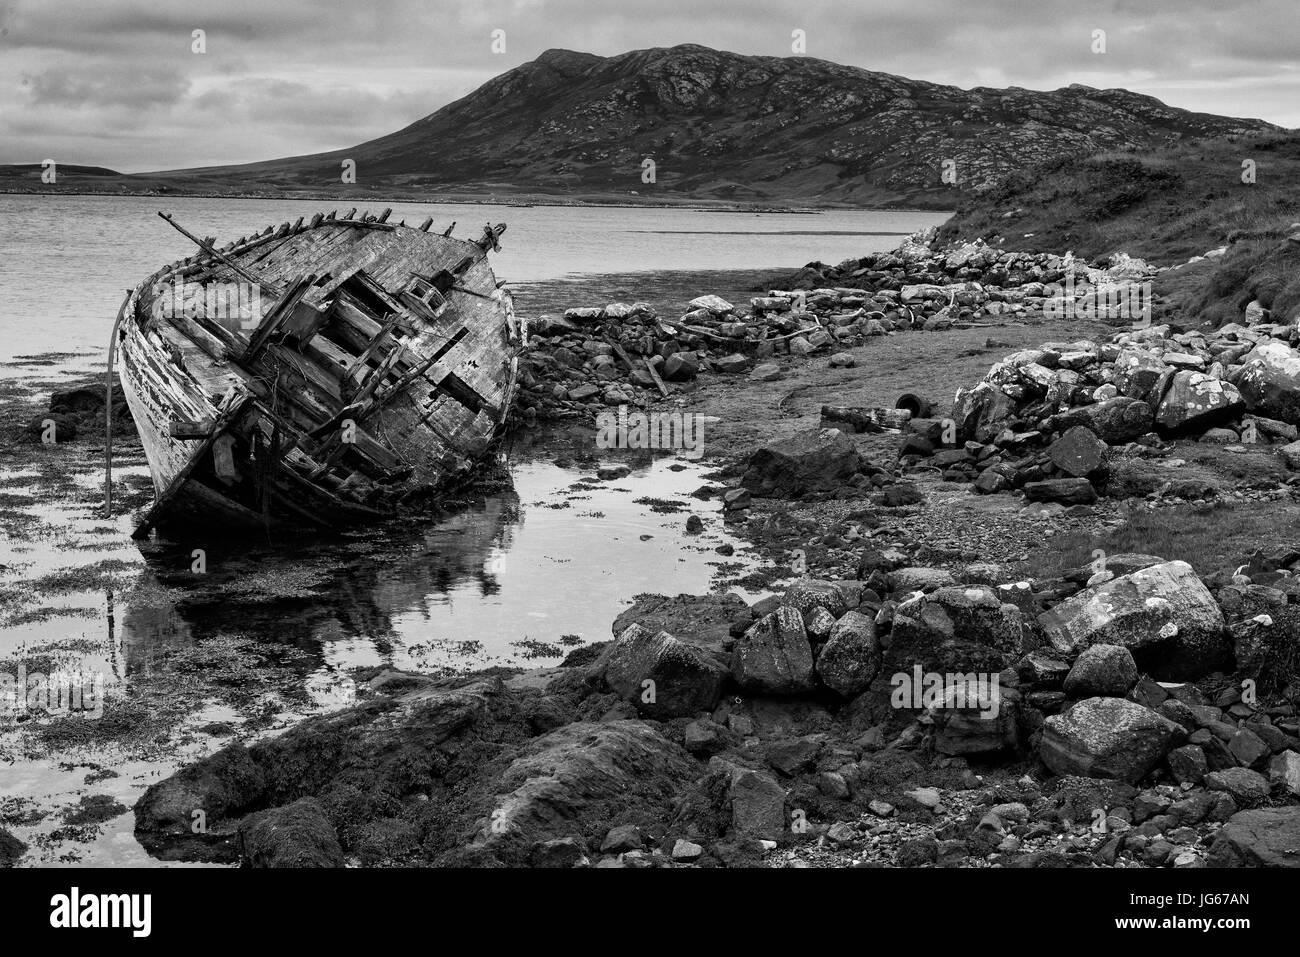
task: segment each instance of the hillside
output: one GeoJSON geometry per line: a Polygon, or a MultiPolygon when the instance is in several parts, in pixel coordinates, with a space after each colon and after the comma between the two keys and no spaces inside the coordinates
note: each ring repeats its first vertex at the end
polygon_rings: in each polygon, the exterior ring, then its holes
{"type": "Polygon", "coordinates": [[[1163,266],[1181,265],[1214,249],[1225,252],[1161,276],[1156,289],[1171,298],[1172,312],[1188,320],[1216,325],[1239,320],[1246,305],[1256,299],[1279,316],[1300,318],[1300,133],[1266,133],[1193,140],[1148,152],[1113,152],[1066,158],[1016,173],[995,189],[967,201],[941,229],[941,239],[982,239],[1027,252],[1073,252],[1092,260],[1123,251],[1163,266]],[[1254,183],[1242,182],[1244,159],[1254,161],[1254,183]]]}
{"type": "Polygon", "coordinates": [[[245,165],[174,171],[127,178],[126,188],[165,186],[174,191],[268,190],[343,196],[385,190],[396,195],[482,195],[827,204],[953,208],[961,193],[987,189],[1006,174],[1052,158],[1107,150],[1148,149],[1184,138],[1274,129],[1269,123],[1181,111],[1140,94],[1075,85],[1054,91],[979,88],[964,90],[804,57],[757,57],[687,45],[604,56],[552,49],[398,132],[344,150],[245,165]],[[356,161],[358,184],[340,184],[342,160],[356,161]],[[644,159],[655,161],[656,182],[642,182],[644,159]],[[952,160],[956,186],[941,181],[942,163],[952,160]]]}

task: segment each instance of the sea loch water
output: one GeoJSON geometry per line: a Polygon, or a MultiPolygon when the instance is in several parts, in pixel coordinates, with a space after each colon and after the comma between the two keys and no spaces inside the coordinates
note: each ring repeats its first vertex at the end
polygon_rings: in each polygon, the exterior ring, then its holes
{"type": "MultiPolygon", "coordinates": [[[[47,352],[103,354],[114,316],[127,288],[139,283],[166,262],[191,255],[196,247],[155,215],[166,210],[195,235],[215,237],[221,243],[317,212],[349,208],[348,202],[150,197],[0,195],[0,362],[47,352]]],[[[706,270],[796,267],[813,260],[832,262],[894,247],[907,233],[942,222],[947,214],[906,211],[841,211],[765,214],[640,207],[491,206],[394,203],[391,220],[418,223],[431,215],[438,231],[456,223],[455,235],[473,239],[488,221],[508,224],[502,251],[491,258],[498,277],[519,286],[520,309],[527,315],[526,284],[559,278],[646,270],[706,270]]]]}

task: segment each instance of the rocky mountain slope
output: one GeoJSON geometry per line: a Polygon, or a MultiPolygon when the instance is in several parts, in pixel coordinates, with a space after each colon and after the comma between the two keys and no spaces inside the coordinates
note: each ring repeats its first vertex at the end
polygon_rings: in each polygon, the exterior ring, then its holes
{"type": "Polygon", "coordinates": [[[357,186],[439,191],[467,190],[504,195],[606,196],[664,200],[795,201],[952,208],[956,191],[978,190],[1007,173],[1057,156],[1129,148],[1146,149],[1183,138],[1275,129],[1262,121],[1190,113],[1136,93],[1075,85],[1055,91],[950,87],[809,58],[745,56],[691,44],[604,56],[554,49],[491,80],[476,91],[395,133],[344,150],[240,166],[181,171],[163,177],[174,185],[333,190],[340,185],[340,163],[349,158],[357,162],[357,186]],[[642,182],[645,159],[655,162],[655,183],[642,182]],[[952,161],[956,186],[942,180],[945,161],[952,161]]]}

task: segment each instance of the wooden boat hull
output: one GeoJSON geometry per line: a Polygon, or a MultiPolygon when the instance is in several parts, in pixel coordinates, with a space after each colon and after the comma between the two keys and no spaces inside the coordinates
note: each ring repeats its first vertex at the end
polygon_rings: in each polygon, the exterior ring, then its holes
{"type": "Polygon", "coordinates": [[[521,341],[509,293],[498,285],[485,256],[500,234],[489,230],[478,244],[385,222],[385,217],[338,218],[332,215],[274,229],[165,267],[134,290],[117,341],[121,382],[140,435],[158,496],[139,533],[164,520],[239,530],[285,526],[329,528],[382,519],[471,470],[498,438],[513,397],[521,341]]]}

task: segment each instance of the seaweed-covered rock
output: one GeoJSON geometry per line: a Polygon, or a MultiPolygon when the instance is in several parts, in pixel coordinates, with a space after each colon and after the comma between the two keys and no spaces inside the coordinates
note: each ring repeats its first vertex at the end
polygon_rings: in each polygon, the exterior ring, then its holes
{"type": "Polygon", "coordinates": [[[801,614],[794,608],[784,605],[757,621],[737,643],[733,652],[732,672],[739,684],[748,690],[776,694],[794,694],[811,690],[814,686],[814,664],[811,647],[801,614]]]}
{"type": "Polygon", "coordinates": [[[527,847],[546,840],[580,835],[597,846],[607,832],[609,819],[628,806],[667,807],[696,776],[695,765],[686,752],[642,721],[573,722],[529,743],[504,772],[499,783],[500,796],[480,829],[476,843],[487,850],[506,844],[527,847]]]}
{"type": "Polygon", "coordinates": [[[241,822],[238,833],[240,846],[241,861],[245,866],[259,868],[320,868],[344,866],[344,856],[336,833],[318,801],[312,798],[303,798],[291,804],[255,814],[241,822]]]}
{"type": "Polygon", "coordinates": [[[0,868],[12,867],[22,856],[27,851],[27,845],[4,828],[0,828],[0,868]]]}
{"type": "Polygon", "coordinates": [[[634,623],[606,650],[598,667],[610,688],[623,699],[632,703],[646,716],[661,719],[696,715],[703,711],[710,711],[718,704],[728,672],[726,668],[703,649],[679,640],[665,632],[654,634],[634,623]]]}
{"type": "Polygon", "coordinates": [[[879,669],[881,657],[873,618],[856,611],[848,611],[836,622],[825,645],[817,658],[816,671],[823,684],[847,699],[867,689],[879,669]]]}
{"type": "Polygon", "coordinates": [[[740,484],[758,497],[792,498],[811,492],[828,492],[840,488],[861,470],[863,464],[854,442],[836,429],[826,429],[762,447],[751,455],[740,484]]]}

